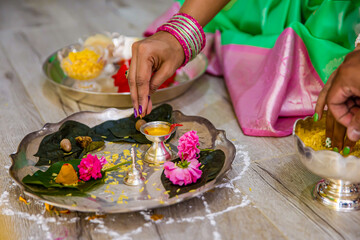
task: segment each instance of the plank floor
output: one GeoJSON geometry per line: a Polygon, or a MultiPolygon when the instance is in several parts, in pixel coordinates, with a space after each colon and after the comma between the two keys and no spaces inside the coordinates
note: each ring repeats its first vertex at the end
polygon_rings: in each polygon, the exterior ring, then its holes
{"type": "Polygon", "coordinates": [[[360,239],[360,216],[359,212],[339,213],[327,209],[311,199],[310,190],[319,178],[307,171],[301,164],[295,154],[291,137],[277,138],[247,137],[243,134],[237,122],[223,79],[207,75],[202,76],[187,92],[178,98],[169,102],[174,108],[180,110],[187,115],[197,115],[207,118],[218,128],[226,131],[228,139],[232,140],[238,151],[231,171],[227,174],[225,183],[202,196],[168,207],[133,213],[108,215],[104,218],[87,220],[88,214],[75,212],[58,215],[46,212],[43,203],[27,198],[32,204],[26,205],[18,200],[19,196],[24,196],[19,187],[13,182],[8,173],[11,162],[9,155],[15,151],[22,138],[28,133],[40,129],[46,122],[57,122],[73,113],[84,110],[101,111],[102,108],[90,106],[74,101],[60,94],[46,81],[41,68],[43,61],[53,52],[62,46],[75,42],[79,37],[103,31],[116,31],[129,36],[140,36],[147,26],[173,3],[169,0],[76,0],[51,1],[47,0],[0,0],[0,165],[0,239],[206,239],[360,239]],[[152,214],[162,214],[164,218],[157,221],[150,220],[152,214]]]}

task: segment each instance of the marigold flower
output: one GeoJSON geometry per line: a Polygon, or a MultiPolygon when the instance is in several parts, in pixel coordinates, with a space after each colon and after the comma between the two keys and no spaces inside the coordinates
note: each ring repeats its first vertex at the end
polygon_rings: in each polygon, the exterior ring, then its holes
{"type": "Polygon", "coordinates": [[[98,77],[101,73],[105,64],[100,60],[100,55],[91,49],[85,48],[84,50],[76,52],[70,52],[67,57],[62,60],[61,66],[65,73],[70,77],[74,79],[81,80],[87,80],[98,77]]]}

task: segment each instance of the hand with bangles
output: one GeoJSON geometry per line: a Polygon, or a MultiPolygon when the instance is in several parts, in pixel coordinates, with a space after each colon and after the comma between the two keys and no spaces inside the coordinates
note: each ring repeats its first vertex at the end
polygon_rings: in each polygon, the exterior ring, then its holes
{"type": "Polygon", "coordinates": [[[352,150],[355,144],[360,138],[360,57],[360,43],[354,50],[346,56],[344,61],[333,73],[329,78],[319,95],[315,109],[314,120],[321,119],[323,110],[326,104],[328,108],[326,123],[326,131],[327,143],[331,142],[331,146],[335,152],[343,150],[343,155],[348,155],[352,150]]]}
{"type": "Polygon", "coordinates": [[[202,50],[205,45],[205,34],[202,28],[230,1],[224,0],[211,1],[211,5],[207,0],[193,0],[191,1],[185,1],[179,12],[172,17],[169,21],[158,28],[157,33],[148,38],[133,44],[132,49],[132,59],[129,71],[128,79],[135,117],[139,116],[144,116],[150,113],[152,108],[151,96],[164,81],[174,74],[177,69],[191,60],[202,50]]]}
{"type": "Polygon", "coordinates": [[[144,116],[150,113],[152,109],[152,104],[150,95],[154,93],[156,90],[163,82],[174,74],[177,68],[179,68],[184,61],[184,52],[179,42],[170,34],[166,32],[159,32],[148,38],[134,43],[132,47],[132,60],[130,65],[128,79],[131,97],[134,109],[134,113],[135,117],[140,116],[144,116]]]}

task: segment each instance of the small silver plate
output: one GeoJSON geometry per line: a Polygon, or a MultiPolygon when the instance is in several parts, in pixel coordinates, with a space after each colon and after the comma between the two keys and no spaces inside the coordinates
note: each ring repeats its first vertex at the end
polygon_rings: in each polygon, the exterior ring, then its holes
{"type": "MultiPolygon", "coordinates": [[[[45,61],[42,68],[47,80],[52,84],[56,86],[61,93],[76,101],[91,105],[105,107],[116,107],[123,108],[132,107],[132,103],[130,93],[117,93],[114,85],[113,80],[110,76],[98,79],[97,82],[102,88],[102,92],[94,92],[77,89],[72,87],[74,83],[74,80],[66,76],[63,71],[57,58],[57,53],[60,51],[70,51],[79,47],[79,44],[72,44],[61,49],[50,55],[45,61]]],[[[208,61],[205,55],[200,53],[197,57],[182,68],[177,70],[176,85],[157,90],[151,97],[153,104],[164,102],[177,97],[184,93],[194,82],[198,78],[204,73],[208,65],[208,61]]]]}
{"type": "MultiPolygon", "coordinates": [[[[170,148],[175,152],[179,137],[188,131],[193,130],[198,132],[201,149],[209,148],[220,149],[224,152],[226,157],[224,165],[219,175],[212,181],[194,191],[178,195],[177,197],[169,198],[161,182],[162,167],[150,166],[143,161],[143,170],[146,174],[146,184],[142,186],[134,187],[123,184],[123,178],[126,173],[115,171],[109,174],[112,178],[119,182],[119,184],[106,183],[88,193],[96,197],[55,196],[41,195],[33,192],[26,185],[22,183],[22,179],[28,174],[32,174],[39,169],[46,170],[46,167],[34,167],[39,158],[33,156],[38,150],[41,141],[46,135],[56,132],[63,123],[68,120],[74,120],[85,124],[91,127],[108,120],[114,120],[130,116],[132,109],[122,110],[112,108],[99,112],[92,112],[86,111],[76,113],[57,123],[46,123],[43,128],[38,131],[28,134],[21,142],[16,153],[10,155],[12,159],[12,165],[9,171],[11,176],[24,191],[26,195],[55,206],[65,208],[74,211],[108,213],[117,213],[137,211],[171,205],[197,196],[215,187],[230,168],[235,156],[235,147],[226,137],[224,131],[216,129],[211,122],[204,118],[196,116],[187,116],[178,111],[173,111],[173,117],[176,123],[184,125],[179,128],[169,143],[170,148]]],[[[94,153],[99,156],[111,156],[114,154],[123,154],[123,150],[135,147],[138,154],[143,154],[150,145],[144,144],[116,143],[106,142],[105,148],[94,153]]]]}

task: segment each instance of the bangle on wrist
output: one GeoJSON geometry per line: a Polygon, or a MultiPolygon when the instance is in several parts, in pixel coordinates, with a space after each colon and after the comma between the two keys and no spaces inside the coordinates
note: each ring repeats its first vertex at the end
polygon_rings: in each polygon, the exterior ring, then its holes
{"type": "Polygon", "coordinates": [[[185,60],[182,66],[186,65],[190,61],[196,57],[196,55],[200,53],[204,47],[206,43],[206,39],[205,34],[200,24],[194,18],[187,14],[183,13],[178,13],[173,16],[169,21],[158,28],[156,32],[163,31],[168,32],[174,36],[178,40],[184,51],[185,56],[185,60]]]}

